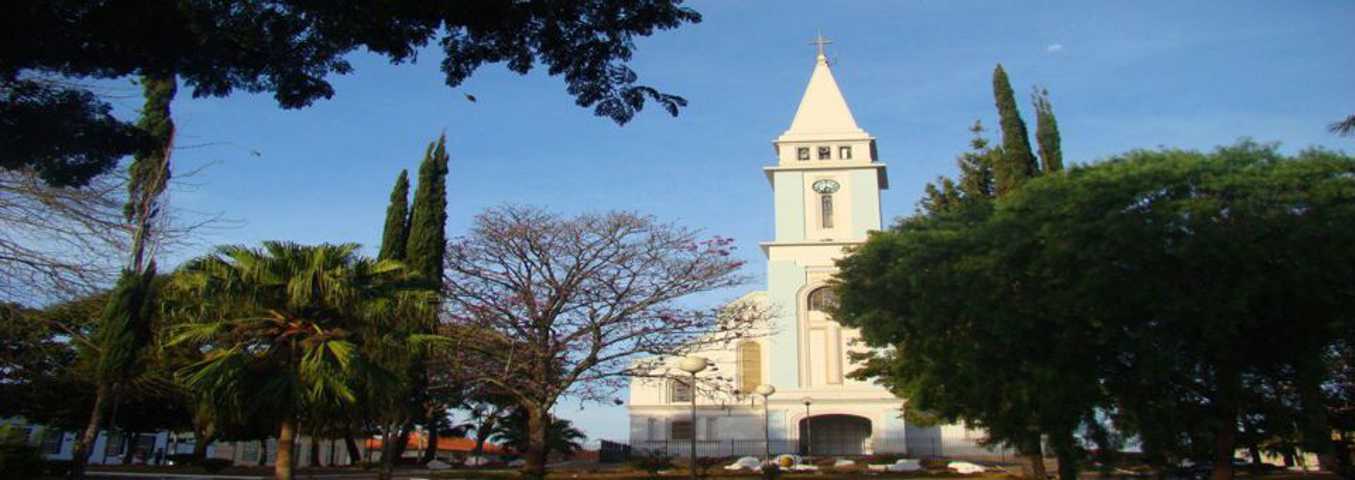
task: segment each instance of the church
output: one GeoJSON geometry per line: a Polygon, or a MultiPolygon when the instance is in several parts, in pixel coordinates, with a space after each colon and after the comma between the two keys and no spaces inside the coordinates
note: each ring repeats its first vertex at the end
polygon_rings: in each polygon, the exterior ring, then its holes
{"type": "Polygon", "coordinates": [[[834,322],[825,312],[835,300],[832,290],[824,288],[845,248],[865,242],[869,231],[882,229],[881,190],[889,188],[886,165],[878,159],[875,137],[858,126],[834,78],[819,37],[819,50],[810,79],[788,129],[773,141],[777,164],[762,167],[772,191],[775,220],[774,238],[759,245],[767,258],[767,290],[746,294],[741,301],[766,302],[772,312],[768,334],[744,340],[726,351],[699,352],[713,364],[710,375],[731,376],[735,387],[730,395],[697,395],[696,421],[692,421],[692,390],[680,371],[668,379],[635,378],[629,386],[630,443],[633,448],[687,456],[694,436],[699,456],[728,456],[794,453],[805,455],[905,454],[910,456],[991,454],[975,445],[983,433],[955,425],[921,427],[908,424],[903,417],[904,402],[876,384],[847,378],[854,368],[848,353],[863,348],[854,342],[859,332],[834,322]],[[769,384],[775,392],[765,397],[754,392],[769,384]]]}

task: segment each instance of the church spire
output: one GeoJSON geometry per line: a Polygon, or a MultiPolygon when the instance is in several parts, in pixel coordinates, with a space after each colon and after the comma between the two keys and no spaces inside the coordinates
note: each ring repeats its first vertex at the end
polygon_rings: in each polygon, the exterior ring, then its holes
{"type": "Polygon", "coordinates": [[[869,137],[867,133],[858,127],[846,102],[834,78],[824,51],[824,45],[832,43],[820,34],[811,44],[817,47],[816,63],[812,74],[790,127],[778,140],[783,141],[826,138],[844,139],[869,137]]]}

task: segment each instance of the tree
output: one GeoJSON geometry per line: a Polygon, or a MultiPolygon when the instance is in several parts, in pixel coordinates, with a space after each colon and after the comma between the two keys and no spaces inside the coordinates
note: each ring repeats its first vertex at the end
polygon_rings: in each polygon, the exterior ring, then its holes
{"type": "Polygon", "coordinates": [[[109,105],[73,80],[175,74],[192,90],[194,97],[223,97],[237,90],[272,94],[282,108],[302,108],[336,93],[328,78],[354,71],[346,56],[362,49],[388,58],[393,63],[413,62],[420,49],[434,42],[442,49],[441,69],[448,87],[457,87],[486,63],[505,63],[510,70],[524,75],[539,62],[545,64],[549,74],[562,76],[577,104],[624,125],[651,100],[675,116],[686,100],[641,83],[628,64],[635,50],[635,39],[702,20],[700,15],[677,0],[600,0],[572,1],[396,3],[374,0],[334,3],[293,0],[258,0],[239,5],[232,3],[157,0],[132,4],[110,1],[59,1],[35,3],[9,9],[0,29],[37,33],[0,39],[0,101],[0,124],[24,127],[0,129],[0,167],[33,166],[61,185],[76,185],[113,168],[118,158],[141,148],[137,130],[108,116],[109,105]]]}
{"type": "MultiPolygon", "coordinates": [[[[449,159],[446,149],[445,133],[428,146],[419,170],[419,180],[414,196],[407,233],[404,262],[432,289],[440,288],[444,277],[443,270],[446,247],[445,227],[447,218],[446,177],[449,171],[449,159]]],[[[436,445],[439,431],[449,426],[446,418],[449,405],[445,398],[434,393],[427,387],[433,383],[431,377],[437,374],[427,369],[427,358],[417,358],[414,364],[414,394],[411,398],[417,411],[416,417],[424,424],[430,444],[436,445]]],[[[429,311],[426,319],[418,323],[427,329],[418,333],[433,334],[432,327],[436,322],[436,312],[429,311]]],[[[433,460],[437,449],[427,449],[420,461],[426,463],[433,460]]]]}
{"type": "Polygon", "coordinates": [[[926,196],[919,204],[918,214],[936,215],[980,202],[990,202],[996,196],[994,175],[992,166],[1003,152],[999,149],[989,148],[987,139],[983,137],[984,129],[980,121],[976,121],[968,130],[973,134],[970,144],[971,150],[963,153],[956,160],[961,173],[957,181],[941,176],[937,181],[940,187],[929,182],[924,189],[926,196]]]}
{"type": "Polygon", "coordinates": [[[1045,173],[1057,172],[1063,170],[1063,164],[1061,148],[1061,139],[1047,89],[1032,87],[1032,100],[1036,114],[1036,137],[1039,149],[1039,154],[1042,164],[1041,171],[1045,173]]]}
{"type": "Polygon", "coordinates": [[[82,477],[90,448],[103,425],[104,411],[109,402],[136,372],[141,351],[149,344],[157,291],[154,285],[156,269],[153,259],[160,225],[164,224],[162,194],[167,186],[171,171],[170,160],[174,139],[174,125],[170,117],[170,104],[177,90],[173,75],[147,75],[142,78],[145,101],[138,126],[150,136],[150,143],[137,153],[129,169],[128,196],[123,215],[131,230],[131,239],[127,265],[114,287],[103,312],[96,343],[98,355],[96,397],[88,424],[75,444],[72,471],[72,477],[82,477]]]}
{"type": "Polygon", "coordinates": [[[220,247],[215,254],[193,260],[180,269],[174,284],[178,294],[202,298],[195,322],[181,326],[173,344],[199,345],[206,357],[180,372],[183,382],[196,392],[226,399],[247,398],[252,412],[265,412],[276,420],[278,447],[274,476],[280,480],[293,478],[293,449],[299,420],[304,413],[356,402],[359,382],[378,383],[390,375],[361,354],[363,342],[388,340],[364,336],[367,323],[382,318],[388,311],[415,312],[426,309],[433,292],[413,287],[403,266],[395,261],[373,261],[357,255],[357,244],[307,246],[277,242],[265,242],[262,248],[220,247]]]}
{"type": "Polygon", "coordinates": [[[1019,187],[1025,180],[1035,176],[1040,172],[1029,142],[1026,125],[1020,115],[1008,77],[1002,66],[998,63],[993,72],[993,92],[1000,121],[1003,154],[993,166],[996,180],[996,192],[998,196],[1003,196],[1019,187]]]}
{"type": "Polygon", "coordinates": [[[142,149],[148,140],[144,132],[112,115],[112,106],[91,91],[54,78],[31,76],[20,78],[0,72],[0,127],[0,170],[11,172],[31,172],[48,187],[87,187],[97,176],[113,171],[121,157],[142,149]]]}
{"type": "Polygon", "coordinates": [[[380,247],[379,259],[401,260],[405,258],[406,239],[408,234],[408,197],[409,185],[407,171],[401,170],[392,191],[384,225],[382,240],[380,247]]]}
{"type": "Polygon", "coordinates": [[[497,392],[511,397],[527,418],[529,434],[525,473],[536,478],[544,474],[549,412],[562,396],[602,401],[629,377],[654,371],[661,357],[725,345],[744,333],[745,326],[763,317],[750,318],[750,309],[697,310],[678,303],[689,295],[736,286],[744,280],[736,274],[742,263],[730,257],[732,240],[719,237],[701,241],[694,231],[628,213],[589,214],[567,219],[533,208],[499,207],[478,215],[468,235],[448,243],[444,300],[448,321],[444,327],[456,371],[466,385],[489,385],[497,392]]]}
{"type": "MultiPolygon", "coordinates": [[[[547,455],[554,453],[566,456],[570,455],[582,449],[582,441],[587,438],[584,433],[573,426],[571,421],[559,418],[553,415],[549,415],[546,437],[546,447],[547,455]]],[[[521,452],[530,451],[530,434],[528,416],[523,409],[515,409],[501,422],[499,422],[491,438],[512,450],[521,452]]]]}
{"type": "Polygon", "coordinates": [[[1201,449],[1212,461],[1215,479],[1232,478],[1231,461],[1240,429],[1260,418],[1294,415],[1313,425],[1302,434],[1305,443],[1330,445],[1331,422],[1318,414],[1322,398],[1305,399],[1302,384],[1331,385],[1332,369],[1310,364],[1310,353],[1330,351],[1350,328],[1347,312],[1355,305],[1355,294],[1344,279],[1355,273],[1355,254],[1343,246],[1355,240],[1355,157],[1315,149],[1287,158],[1271,147],[1242,143],[1207,154],[1177,150],[1133,151],[1102,163],[1032,180],[1017,195],[998,199],[991,212],[975,211],[915,219],[903,228],[877,234],[840,264],[840,322],[859,327],[871,345],[895,347],[869,363],[869,372],[909,398],[911,408],[935,409],[947,418],[975,418],[998,439],[1007,436],[1012,407],[1028,408],[1029,425],[1047,436],[1057,452],[1064,423],[1092,411],[1112,416],[1119,429],[1139,435],[1146,454],[1188,456],[1201,449]],[[1278,377],[1294,385],[1271,394],[1261,389],[1278,377]]]}

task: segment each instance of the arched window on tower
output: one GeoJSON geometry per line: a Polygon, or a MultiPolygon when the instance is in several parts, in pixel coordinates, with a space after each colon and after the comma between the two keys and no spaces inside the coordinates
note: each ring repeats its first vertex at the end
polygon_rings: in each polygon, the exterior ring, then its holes
{"type": "Polygon", "coordinates": [[[761,349],[759,344],[754,341],[745,341],[738,346],[739,363],[739,391],[752,394],[762,382],[761,349]]]}
{"type": "Polygon", "coordinates": [[[826,229],[833,228],[833,200],[831,194],[823,194],[821,197],[821,228],[826,229]]]}
{"type": "Polygon", "coordinates": [[[836,293],[829,287],[821,287],[812,291],[808,297],[808,306],[810,311],[828,312],[837,305],[837,300],[836,293]]]}

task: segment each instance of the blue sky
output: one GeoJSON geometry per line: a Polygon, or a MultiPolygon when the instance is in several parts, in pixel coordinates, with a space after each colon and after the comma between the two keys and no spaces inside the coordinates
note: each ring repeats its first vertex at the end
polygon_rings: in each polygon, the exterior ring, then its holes
{"type": "MultiPolygon", "coordinates": [[[[1029,123],[1029,90],[1034,83],[1048,89],[1060,124],[1066,161],[1088,163],[1128,149],[1163,146],[1207,149],[1245,137],[1282,143],[1287,151],[1314,145],[1350,151],[1355,142],[1328,134],[1325,125],[1355,112],[1355,1],[1293,1],[1029,2],[945,1],[907,2],[697,1],[689,4],[704,14],[705,22],[640,40],[633,65],[644,80],[691,103],[676,119],[654,107],[623,128],[574,105],[560,80],[538,72],[521,77],[497,65],[484,68],[457,90],[443,85],[437,50],[425,51],[416,65],[392,66],[379,57],[354,55],[355,74],[334,79],[337,95],[306,110],[283,111],[267,96],[240,94],[224,99],[192,99],[183,93],[173,106],[180,133],[175,161],[181,170],[206,167],[172,193],[177,207],[240,220],[236,227],[209,232],[202,245],[282,239],[308,243],[354,241],[376,249],[390,187],[400,168],[416,169],[426,143],[445,130],[452,158],[449,182],[449,235],[460,235],[476,212],[505,202],[543,206],[564,213],[613,209],[635,210],[737,239],[755,289],[762,283],[764,262],[755,243],[771,237],[771,193],[759,168],[774,162],[770,141],[788,127],[814,62],[810,40],[819,29],[834,42],[828,49],[837,79],[861,127],[878,137],[880,159],[890,167],[891,188],[883,197],[885,221],[912,212],[925,181],[955,172],[954,157],[965,148],[974,119],[996,125],[989,75],[996,62],[1005,65],[1029,123]]],[[[627,432],[624,407],[567,402],[556,409],[595,437],[623,439],[627,432]]],[[[124,112],[139,106],[138,97],[119,100],[124,112]]],[[[178,259],[202,250],[178,251],[178,259]]]]}

